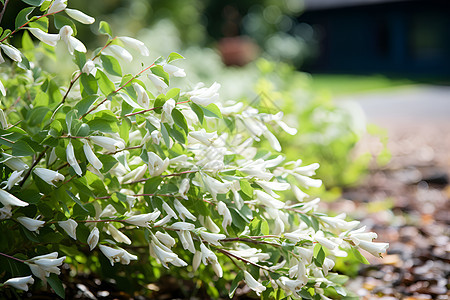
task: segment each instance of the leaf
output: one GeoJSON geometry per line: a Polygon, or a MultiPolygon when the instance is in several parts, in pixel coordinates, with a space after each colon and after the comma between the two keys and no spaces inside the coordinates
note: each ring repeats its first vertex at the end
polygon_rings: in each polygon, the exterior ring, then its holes
{"type": "Polygon", "coordinates": [[[184,59],[184,57],[178,53],[174,52],[173,52],[169,54],[167,61],[169,64],[172,61],[179,59],[184,59]]]}
{"type": "Polygon", "coordinates": [[[358,261],[364,264],[369,264],[369,262],[355,247],[351,247],[352,253],[358,261]]]}
{"type": "Polygon", "coordinates": [[[147,194],[153,194],[157,191],[158,187],[162,181],[162,177],[158,176],[157,177],[153,177],[146,181],[144,185],[144,193],[147,194]]]}
{"type": "Polygon", "coordinates": [[[154,104],[154,108],[155,108],[154,112],[160,114],[162,111],[162,107],[166,101],[167,99],[165,95],[161,94],[155,99],[154,104]]]}
{"type": "Polygon", "coordinates": [[[103,67],[104,67],[105,71],[112,75],[117,76],[122,76],[122,70],[120,64],[117,59],[111,56],[105,55],[101,55],[101,59],[103,67]]]}
{"type": "Polygon", "coordinates": [[[66,120],[67,129],[69,134],[71,134],[72,128],[72,121],[76,119],[77,119],[77,111],[73,110],[70,110],[66,115],[65,122],[66,120]]]}
{"type": "Polygon", "coordinates": [[[28,32],[29,31],[24,31],[22,37],[22,49],[26,51],[33,50],[35,48],[34,45],[33,41],[30,36],[28,32]]]}
{"type": "Polygon", "coordinates": [[[218,118],[222,118],[222,115],[219,108],[213,103],[212,103],[205,107],[201,106],[200,106],[203,111],[205,116],[218,118]]]}
{"type": "Polygon", "coordinates": [[[77,116],[78,118],[85,114],[89,109],[94,102],[98,99],[98,96],[96,95],[91,95],[86,97],[81,100],[75,105],[74,109],[78,111],[78,115],[77,116]]]}
{"type": "Polygon", "coordinates": [[[319,223],[316,217],[312,216],[311,215],[311,220],[313,229],[317,232],[319,229],[319,223]]]}
{"type": "Polygon", "coordinates": [[[11,31],[10,29],[6,29],[6,31],[5,29],[0,37],[1,40],[5,39],[6,37],[10,35],[11,31]]]}
{"type": "Polygon", "coordinates": [[[180,127],[174,124],[172,128],[169,130],[171,137],[175,138],[180,144],[186,144],[187,141],[186,136],[184,132],[180,127]]]}
{"type": "Polygon", "coordinates": [[[169,85],[169,75],[168,73],[164,71],[163,67],[160,65],[156,65],[150,69],[153,74],[162,78],[164,82],[168,85],[169,85]]]}
{"type": "Polygon", "coordinates": [[[204,113],[201,107],[196,104],[192,102],[188,105],[190,105],[192,110],[194,111],[198,118],[201,124],[202,122],[203,124],[204,117],[204,113]]]}
{"type": "Polygon", "coordinates": [[[84,66],[86,63],[86,57],[85,53],[80,52],[75,50],[74,53],[75,59],[74,59],[76,64],[79,68],[81,70],[84,66]]]}
{"type": "Polygon", "coordinates": [[[250,184],[247,180],[241,180],[239,181],[240,185],[241,191],[246,195],[251,198],[253,197],[253,189],[250,184]]]}
{"type": "Polygon", "coordinates": [[[89,74],[82,73],[80,79],[80,88],[82,96],[85,98],[91,95],[93,95],[97,93],[98,89],[97,81],[93,75],[89,74]]]}
{"type": "Polygon", "coordinates": [[[48,282],[51,287],[55,292],[57,295],[63,299],[65,299],[65,290],[60,280],[56,274],[52,273],[47,279],[48,282]]]}
{"type": "Polygon", "coordinates": [[[19,140],[15,142],[12,147],[12,155],[15,156],[21,157],[26,156],[31,156],[35,154],[35,152],[31,146],[23,140],[19,140]]]}
{"type": "Polygon", "coordinates": [[[29,27],[36,28],[40,29],[45,32],[48,32],[49,21],[47,17],[42,17],[40,18],[35,20],[31,19],[33,20],[28,24],[29,27]]]}
{"type": "Polygon", "coordinates": [[[173,109],[171,114],[174,121],[181,129],[183,129],[186,134],[189,132],[187,122],[183,114],[177,109],[173,109]]]}
{"type": "Polygon", "coordinates": [[[100,89],[105,96],[107,96],[116,90],[113,82],[107,77],[107,75],[100,70],[97,70],[95,78],[96,78],[98,85],[100,89]]]}
{"type": "Polygon", "coordinates": [[[164,123],[162,127],[161,125],[161,133],[164,141],[168,149],[169,147],[170,149],[170,137],[168,132],[168,128],[170,131],[170,128],[168,124],[166,123],[164,123]]]}
{"type": "Polygon", "coordinates": [[[257,218],[254,218],[250,223],[249,225],[250,235],[254,236],[258,236],[261,235],[261,219],[257,218]]]}
{"type": "Polygon", "coordinates": [[[117,94],[129,105],[134,108],[143,109],[143,107],[142,107],[132,99],[131,98],[128,94],[120,92],[117,94]]]}
{"type": "Polygon", "coordinates": [[[15,21],[15,29],[16,29],[22,26],[29,21],[29,20],[28,16],[33,12],[34,8],[35,7],[29,7],[22,9],[17,15],[15,21]]]}
{"type": "Polygon", "coordinates": [[[316,264],[318,267],[322,267],[325,257],[325,253],[322,246],[321,248],[320,246],[320,248],[315,259],[316,264]]]}
{"type": "Polygon", "coordinates": [[[37,7],[41,5],[45,0],[22,0],[24,3],[37,7]]]}
{"type": "Polygon", "coordinates": [[[71,27],[73,30],[73,35],[75,36],[77,35],[77,31],[76,26],[72,20],[68,18],[58,14],[54,15],[54,24],[56,28],[58,30],[67,25],[71,27]]]}
{"type": "Polygon", "coordinates": [[[171,98],[176,101],[179,99],[180,91],[180,89],[178,88],[173,88],[169,90],[166,94],[166,98],[169,99],[171,98]]]}
{"type": "Polygon", "coordinates": [[[112,36],[112,32],[110,28],[110,26],[107,22],[103,21],[101,21],[99,25],[99,32],[100,34],[109,35],[111,38],[112,36]]]}
{"type": "Polygon", "coordinates": [[[84,211],[89,212],[84,206],[84,205],[71,191],[67,190],[65,190],[66,192],[72,200],[78,204],[84,211]]]}
{"type": "Polygon", "coordinates": [[[230,287],[229,293],[229,297],[230,299],[234,297],[233,296],[238,286],[240,281],[242,281],[244,277],[244,274],[242,270],[240,270],[236,275],[233,280],[230,287]]]}

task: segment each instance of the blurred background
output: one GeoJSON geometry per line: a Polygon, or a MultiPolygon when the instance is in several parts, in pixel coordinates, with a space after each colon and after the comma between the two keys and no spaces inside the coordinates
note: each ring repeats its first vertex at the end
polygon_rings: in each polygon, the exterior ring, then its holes
{"type": "MultiPolygon", "coordinates": [[[[172,0],[79,0],[69,1],[69,5],[97,18],[97,22],[90,26],[78,26],[78,36],[89,48],[102,47],[106,38],[97,34],[98,20],[104,20],[110,23],[115,35],[128,35],[144,41],[152,53],[148,62],[137,59],[128,68],[137,70],[157,58],[175,51],[186,57],[185,61],[177,63],[189,75],[178,84],[192,86],[200,80],[208,85],[215,81],[221,82],[221,101],[242,101],[263,111],[274,113],[284,110],[286,122],[300,131],[294,138],[282,132],[278,136],[289,159],[302,158],[306,163],[321,162],[318,176],[324,180],[325,187],[308,192],[326,199],[322,209],[346,213],[379,234],[379,240],[392,244],[385,259],[372,259],[370,267],[361,267],[349,258],[338,262],[336,269],[352,277],[349,286],[362,299],[449,299],[450,249],[449,227],[450,223],[449,185],[450,159],[450,2],[445,0],[172,0]]],[[[169,280],[153,286],[154,297],[163,297],[184,286],[169,280]]],[[[70,76],[75,65],[58,54],[55,58],[59,63],[47,62],[50,68],[65,68],[70,76]]],[[[20,0],[9,4],[2,26],[15,23],[9,18],[22,8],[20,0]]]]}

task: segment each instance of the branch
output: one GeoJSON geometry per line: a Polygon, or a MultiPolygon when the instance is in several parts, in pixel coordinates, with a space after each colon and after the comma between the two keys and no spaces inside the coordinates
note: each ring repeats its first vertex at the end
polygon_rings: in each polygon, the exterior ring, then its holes
{"type": "Polygon", "coordinates": [[[6,8],[8,4],[9,0],[6,0],[4,4],[1,12],[0,13],[0,24],[1,22],[1,21],[5,12],[6,8]]]}
{"type": "Polygon", "coordinates": [[[26,174],[25,174],[23,179],[19,185],[21,187],[23,186],[27,179],[30,175],[33,169],[40,161],[45,155],[45,154],[48,149],[48,147],[46,147],[40,154],[29,169],[26,174]]]}
{"type": "Polygon", "coordinates": [[[277,272],[272,270],[265,266],[260,265],[244,258],[236,255],[224,249],[219,248],[215,248],[218,249],[216,250],[222,253],[231,258],[232,257],[238,260],[242,261],[247,264],[250,264],[266,271],[278,274],[277,272]]]}

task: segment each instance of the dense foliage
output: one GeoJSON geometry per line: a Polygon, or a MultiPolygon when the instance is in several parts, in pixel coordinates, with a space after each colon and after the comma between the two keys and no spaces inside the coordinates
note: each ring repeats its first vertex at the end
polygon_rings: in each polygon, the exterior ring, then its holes
{"type": "Polygon", "coordinates": [[[363,249],[377,256],[386,251],[388,244],[371,242],[377,235],[358,227],[359,222],[346,220],[344,215],[330,217],[317,211],[319,199],[309,199],[304,190],[322,185],[321,180],[312,178],[319,164],[304,165],[301,160],[286,161],[276,135],[281,129],[292,135],[297,131],[283,122],[283,112],[267,113],[239,102],[225,104],[219,101],[220,83],[199,84],[185,90],[172,86],[173,77],[186,77],[185,71],[177,66],[177,60],[184,58],[176,52],[149,62],[149,49],[140,41],[126,36],[114,36],[107,22],[100,22],[98,32],[106,38],[105,46],[90,52],[76,36],[75,21],[90,25],[96,20],[80,11],[67,8],[67,1],[22,0],[30,5],[17,15],[14,30],[2,30],[0,40],[2,55],[0,130],[2,184],[0,195],[0,291],[8,296],[20,290],[28,291],[30,283],[36,288],[48,284],[60,297],[64,297],[64,286],[58,277],[62,265],[72,272],[95,272],[105,278],[115,278],[121,288],[131,290],[144,286],[157,279],[166,268],[180,278],[194,278],[206,286],[211,297],[218,297],[226,286],[231,297],[242,280],[257,294],[265,298],[290,298],[322,299],[345,296],[344,277],[332,272],[335,257],[346,256],[350,251],[362,261],[367,262],[358,250],[363,249]],[[67,83],[62,73],[47,73],[40,62],[59,56],[53,48],[63,46],[73,59],[75,69],[67,83]],[[124,72],[133,59],[142,61],[143,68],[134,75],[124,72]],[[10,44],[11,36],[22,34],[20,49],[10,44]],[[292,197],[284,195],[284,191],[291,191],[292,197]]]}

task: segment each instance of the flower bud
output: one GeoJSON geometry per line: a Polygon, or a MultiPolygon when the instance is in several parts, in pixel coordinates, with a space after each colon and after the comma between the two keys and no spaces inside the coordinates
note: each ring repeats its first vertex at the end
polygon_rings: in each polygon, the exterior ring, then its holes
{"type": "Polygon", "coordinates": [[[35,168],[33,171],[35,174],[50,185],[55,186],[53,183],[55,181],[61,181],[65,179],[65,177],[61,174],[60,174],[56,171],[51,170],[43,168],[35,168]]]}
{"type": "Polygon", "coordinates": [[[95,22],[95,19],[78,10],[65,8],[65,11],[71,18],[83,24],[91,24],[95,22]]]}
{"type": "Polygon", "coordinates": [[[146,47],[144,43],[136,39],[129,37],[118,37],[119,40],[127,47],[133,48],[135,50],[139,51],[142,56],[149,56],[149,51],[147,47],[146,47]]]}
{"type": "Polygon", "coordinates": [[[53,14],[60,11],[64,10],[67,6],[67,0],[55,0],[50,7],[47,12],[47,14],[53,14]]]}
{"type": "Polygon", "coordinates": [[[76,234],[76,229],[78,225],[78,224],[75,220],[71,219],[69,219],[65,221],[59,221],[58,224],[61,228],[63,228],[68,235],[75,240],[77,239],[76,234]]]}
{"type": "Polygon", "coordinates": [[[38,28],[28,28],[29,32],[42,42],[48,45],[52,46],[56,46],[58,40],[59,42],[60,38],[59,34],[49,34],[45,32],[38,28]]]}
{"type": "Polygon", "coordinates": [[[99,231],[97,227],[94,227],[91,231],[87,239],[87,242],[89,246],[91,251],[95,248],[98,243],[99,239],[99,231]]]}
{"type": "Polygon", "coordinates": [[[5,44],[0,44],[0,48],[5,52],[5,54],[13,60],[17,62],[21,62],[22,61],[21,52],[13,46],[5,44]]]}
{"type": "Polygon", "coordinates": [[[5,283],[4,281],[3,285],[8,285],[14,287],[14,288],[22,290],[26,292],[28,291],[28,284],[32,285],[34,282],[34,280],[31,275],[29,276],[23,277],[19,277],[8,279],[5,283]]]}
{"type": "Polygon", "coordinates": [[[26,228],[30,231],[33,231],[38,232],[39,228],[45,225],[45,221],[42,221],[34,219],[27,217],[18,217],[17,220],[20,223],[26,228]]]}

